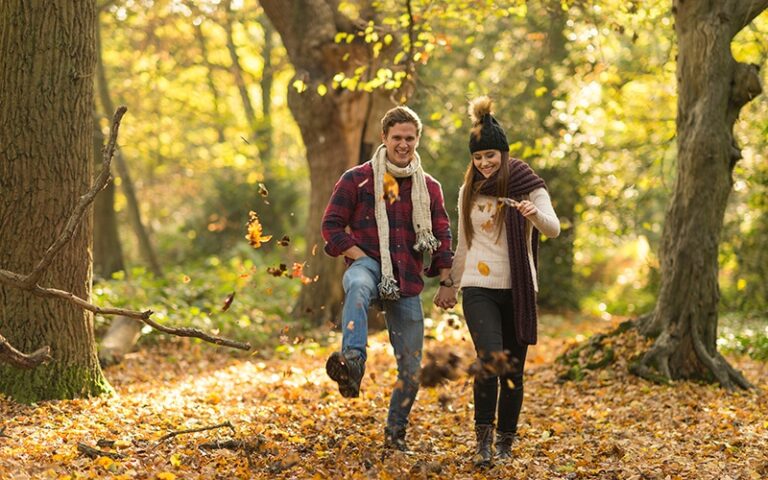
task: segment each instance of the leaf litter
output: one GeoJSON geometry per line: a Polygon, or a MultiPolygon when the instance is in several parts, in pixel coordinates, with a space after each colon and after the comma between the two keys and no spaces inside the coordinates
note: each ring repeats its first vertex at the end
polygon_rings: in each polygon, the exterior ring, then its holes
{"type": "MultiPolygon", "coordinates": [[[[293,353],[268,359],[224,353],[185,339],[152,346],[128,355],[122,364],[104,370],[116,392],[113,396],[20,405],[0,396],[0,479],[148,478],[157,479],[260,478],[434,478],[757,479],[768,477],[768,438],[766,364],[743,357],[729,359],[759,387],[750,392],[728,393],[714,386],[688,382],[657,386],[628,374],[622,363],[590,373],[581,382],[561,382],[555,358],[574,340],[563,338],[563,332],[596,332],[604,325],[579,323],[548,327],[543,317],[540,344],[530,347],[525,369],[526,395],[513,459],[479,472],[470,462],[474,449],[471,367],[475,357],[465,325],[447,325],[453,315],[436,313],[439,327],[425,339],[424,370],[439,369],[430,382],[437,386],[422,388],[414,405],[407,437],[413,454],[382,450],[383,426],[397,371],[385,331],[370,335],[368,364],[359,399],[343,399],[325,373],[324,361],[340,340],[334,337],[326,347],[311,339],[293,347],[293,353]],[[87,456],[77,449],[80,443],[115,455],[87,456]],[[204,427],[232,424],[232,429],[204,427]],[[169,438],[170,432],[191,431],[169,438]]],[[[614,346],[620,355],[637,347],[629,342],[614,346]]]]}

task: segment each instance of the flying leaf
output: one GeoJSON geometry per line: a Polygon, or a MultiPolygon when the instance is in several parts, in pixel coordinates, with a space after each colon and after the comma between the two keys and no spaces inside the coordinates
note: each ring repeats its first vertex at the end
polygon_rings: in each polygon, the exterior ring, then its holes
{"type": "Polygon", "coordinates": [[[287,236],[283,236],[279,241],[278,239],[277,244],[281,246],[286,247],[290,244],[290,238],[286,235],[287,236]]]}
{"type": "Polygon", "coordinates": [[[397,182],[393,176],[386,171],[384,174],[384,199],[389,201],[390,205],[396,201],[399,200],[399,186],[397,182]]]}
{"type": "Polygon", "coordinates": [[[312,248],[312,250],[311,254],[314,256],[316,255],[318,246],[317,244],[314,244],[312,248]]]}
{"type": "Polygon", "coordinates": [[[254,248],[258,248],[265,242],[269,241],[272,237],[271,235],[263,236],[263,228],[259,220],[257,214],[253,211],[249,211],[249,220],[247,226],[248,235],[245,238],[249,239],[249,244],[254,248]]]}
{"type": "Polygon", "coordinates": [[[233,301],[235,294],[235,292],[231,292],[233,293],[229,294],[224,303],[222,307],[222,311],[227,311],[230,307],[233,301]]]}
{"type": "Polygon", "coordinates": [[[287,265],[285,264],[281,264],[277,267],[268,267],[267,270],[268,273],[276,277],[279,277],[283,275],[287,270],[287,265]]]}
{"type": "Polygon", "coordinates": [[[480,274],[484,276],[488,276],[490,273],[490,268],[485,262],[481,261],[477,263],[477,268],[480,274]]]}
{"type": "Polygon", "coordinates": [[[305,264],[304,263],[300,263],[294,262],[293,264],[292,271],[292,275],[291,273],[292,278],[299,278],[303,276],[303,268],[305,264]]]}
{"type": "Polygon", "coordinates": [[[494,225],[493,224],[493,219],[491,218],[484,222],[481,226],[482,230],[483,230],[489,233],[492,233],[494,225]]]}

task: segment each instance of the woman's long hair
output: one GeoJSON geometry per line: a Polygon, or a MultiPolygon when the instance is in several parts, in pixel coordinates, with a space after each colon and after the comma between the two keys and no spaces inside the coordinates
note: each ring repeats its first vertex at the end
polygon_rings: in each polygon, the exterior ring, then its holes
{"type": "MultiPolygon", "coordinates": [[[[475,180],[477,170],[474,165],[474,162],[470,156],[470,161],[464,177],[462,197],[461,198],[462,218],[468,250],[471,246],[474,235],[474,230],[471,220],[471,211],[473,203],[487,179],[481,179],[475,180]]],[[[493,175],[497,176],[495,197],[507,197],[509,178],[509,152],[501,152],[501,162],[499,170],[493,175]]],[[[507,205],[496,201],[491,208],[496,208],[493,218],[496,235],[497,241],[502,233],[506,214],[507,205]]]]}

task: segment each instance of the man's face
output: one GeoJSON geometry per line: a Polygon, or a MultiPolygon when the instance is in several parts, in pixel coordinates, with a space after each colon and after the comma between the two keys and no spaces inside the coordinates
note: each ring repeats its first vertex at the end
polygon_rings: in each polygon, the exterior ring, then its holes
{"type": "Polygon", "coordinates": [[[382,132],[382,141],[385,145],[389,161],[399,167],[406,167],[411,161],[418,145],[419,139],[416,126],[412,123],[408,122],[406,123],[398,123],[390,127],[386,135],[382,132]]]}

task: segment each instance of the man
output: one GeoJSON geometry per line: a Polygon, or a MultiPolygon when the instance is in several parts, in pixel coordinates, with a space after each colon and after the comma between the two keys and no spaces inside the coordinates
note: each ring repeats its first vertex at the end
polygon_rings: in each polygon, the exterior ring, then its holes
{"type": "Polygon", "coordinates": [[[424,285],[421,277],[424,251],[431,253],[431,263],[426,276],[440,276],[440,287],[434,302],[445,309],[455,304],[449,275],[452,262],[450,224],[445,208],[440,184],[424,172],[417,152],[422,126],[419,117],[409,107],[399,106],[388,111],[381,120],[381,143],[369,161],[345,172],[336,185],[322,220],[322,235],[326,242],[325,251],[332,256],[344,255],[348,268],[343,277],[345,296],[341,325],[343,334],[342,349],[329,357],[325,368],[329,377],[338,383],[340,393],[345,397],[357,397],[365,370],[368,308],[372,301],[380,300],[384,308],[388,331],[398,365],[398,380],[391,398],[385,433],[385,447],[406,451],[405,435],[409,414],[417,393],[423,342],[423,312],[419,295],[424,285]]]}

